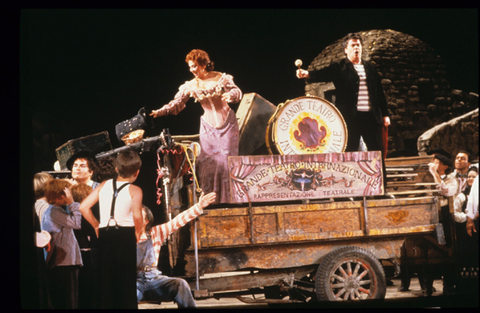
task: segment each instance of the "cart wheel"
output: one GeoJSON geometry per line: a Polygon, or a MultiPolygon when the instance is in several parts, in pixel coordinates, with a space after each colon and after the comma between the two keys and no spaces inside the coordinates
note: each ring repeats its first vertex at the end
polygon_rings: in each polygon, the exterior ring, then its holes
{"type": "Polygon", "coordinates": [[[346,246],[333,251],[327,255],[318,268],[315,280],[315,291],[319,301],[365,300],[366,299],[384,299],[386,292],[386,282],[384,270],[381,264],[372,253],[365,249],[353,246],[346,246]]]}

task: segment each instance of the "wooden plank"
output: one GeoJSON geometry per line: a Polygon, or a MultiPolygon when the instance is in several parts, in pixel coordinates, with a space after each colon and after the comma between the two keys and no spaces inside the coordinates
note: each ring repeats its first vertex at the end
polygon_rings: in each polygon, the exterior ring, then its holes
{"type": "Polygon", "coordinates": [[[416,226],[397,228],[374,229],[369,229],[368,234],[370,236],[386,235],[401,234],[416,233],[414,234],[425,233],[430,233],[434,231],[436,226],[432,225],[424,225],[422,226],[416,226]]]}
{"type": "Polygon", "coordinates": [[[248,215],[242,216],[237,215],[235,216],[226,216],[215,218],[208,216],[204,218],[200,217],[204,222],[203,226],[205,231],[199,239],[202,247],[205,246],[212,247],[221,245],[222,246],[230,246],[250,244],[250,236],[249,219],[248,215]]]}
{"type": "Polygon", "coordinates": [[[385,166],[387,170],[412,170],[416,169],[416,166],[412,166],[411,164],[398,164],[400,165],[392,166],[385,166]]]}
{"type": "Polygon", "coordinates": [[[433,187],[437,185],[437,183],[421,183],[409,181],[395,181],[393,182],[389,182],[387,183],[387,187],[433,187]]]}
{"type": "Polygon", "coordinates": [[[430,156],[407,157],[393,158],[389,158],[385,159],[385,166],[387,167],[400,166],[415,165],[420,166],[426,164],[427,164],[432,160],[432,156],[428,155],[430,156]]]}
{"type": "Polygon", "coordinates": [[[405,195],[420,194],[424,194],[439,193],[439,190],[431,189],[428,189],[424,190],[417,190],[399,191],[389,191],[389,194],[392,195],[396,196],[397,195],[405,195]]]}
{"type": "MultiPolygon", "coordinates": [[[[294,270],[288,269],[281,269],[274,271],[268,271],[255,273],[236,275],[228,275],[224,276],[203,278],[199,280],[199,289],[204,291],[215,292],[248,289],[274,285],[283,280],[289,283],[293,284],[293,278],[296,277],[300,278],[305,276],[312,272],[315,268],[309,267],[307,268],[298,268],[294,270]]],[[[196,289],[195,282],[189,282],[192,291],[196,289]]]]}
{"type": "Polygon", "coordinates": [[[422,205],[417,205],[405,206],[391,207],[367,208],[367,212],[369,221],[369,230],[376,229],[396,228],[400,231],[404,230],[403,227],[410,227],[426,225],[433,225],[439,222],[438,221],[436,211],[436,207],[432,204],[426,204],[422,205]]]}
{"type": "MultiPolygon", "coordinates": [[[[269,243],[295,241],[303,241],[333,237],[358,236],[361,232],[360,218],[358,214],[358,209],[339,209],[335,210],[299,211],[282,212],[282,226],[278,226],[278,213],[260,214],[255,212],[253,216],[253,224],[255,243],[269,243]],[[338,222],[338,215],[343,216],[342,224],[338,222]]],[[[250,235],[250,224],[248,215],[222,216],[213,217],[212,215],[198,218],[203,221],[205,230],[200,237],[201,247],[209,247],[230,246],[251,244],[250,235]]]]}
{"type": "Polygon", "coordinates": [[[400,164],[398,165],[387,167],[386,168],[387,171],[428,171],[428,164],[419,164],[415,165],[407,164],[403,165],[403,166],[400,164]]]}
{"type": "Polygon", "coordinates": [[[425,203],[435,203],[436,200],[435,197],[429,196],[431,197],[419,197],[413,198],[391,199],[376,199],[368,200],[367,202],[367,206],[370,207],[377,207],[407,205],[415,204],[420,203],[420,204],[425,203]]]}
{"type": "Polygon", "coordinates": [[[404,173],[419,173],[417,174],[425,173],[429,173],[428,167],[427,169],[420,169],[416,168],[412,169],[408,168],[409,169],[402,169],[394,168],[396,169],[386,168],[386,172],[389,173],[397,173],[395,172],[404,173]]]}
{"type": "MultiPolygon", "coordinates": [[[[362,201],[339,201],[326,204],[313,204],[252,207],[252,215],[253,227],[250,227],[250,219],[247,208],[221,209],[206,210],[208,214],[198,217],[202,229],[199,233],[199,248],[227,247],[248,245],[252,244],[251,237],[253,228],[253,238],[255,238],[255,244],[270,244],[290,242],[300,242],[314,240],[333,239],[365,236],[362,232],[365,228],[362,201]]],[[[437,223],[436,211],[437,203],[434,196],[395,199],[367,200],[367,217],[369,221],[369,229],[400,228],[437,223]],[[407,223],[403,223],[402,214],[406,216],[407,223]],[[397,225],[391,224],[397,221],[397,225]]],[[[391,231],[396,234],[403,231],[391,231]]],[[[426,192],[422,190],[418,192],[426,192]]]]}
{"type": "Polygon", "coordinates": [[[416,196],[418,197],[404,198],[387,199],[369,200],[367,202],[367,208],[378,207],[394,207],[405,206],[416,205],[421,204],[438,205],[437,197],[432,196],[416,196]]]}
{"type": "MultiPolygon", "coordinates": [[[[199,250],[199,275],[210,273],[227,272],[248,269],[276,269],[306,266],[319,263],[324,256],[335,249],[345,246],[356,246],[364,248],[372,252],[377,258],[381,259],[400,258],[400,249],[404,241],[404,236],[398,235],[391,235],[387,237],[383,236],[379,236],[364,238],[347,237],[336,240],[329,238],[322,240],[303,242],[290,242],[282,244],[264,245],[249,245],[241,247],[234,247],[199,250]]],[[[185,269],[187,277],[195,277],[195,258],[193,250],[187,250],[185,254],[186,265],[185,269]]]]}
{"type": "MultiPolygon", "coordinates": [[[[207,236],[205,223],[205,219],[199,218],[198,219],[198,223],[199,221],[198,228],[198,239],[197,237],[198,247],[201,248],[208,248],[208,242],[203,242],[199,239],[202,238],[208,237],[207,236]]],[[[191,234],[194,234],[194,227],[193,229],[194,224],[192,223],[189,224],[193,227],[191,227],[191,234]]],[[[191,241],[192,242],[194,242],[193,237],[191,241]]]]}
{"type": "Polygon", "coordinates": [[[414,171],[417,169],[410,167],[404,167],[406,168],[398,167],[394,168],[386,167],[386,171],[388,172],[395,171],[414,171]]]}
{"type": "Polygon", "coordinates": [[[284,217],[284,213],[282,212],[278,212],[276,213],[277,221],[277,233],[280,235],[285,235],[284,217]]]}
{"type": "Polygon", "coordinates": [[[424,194],[430,195],[436,192],[434,180],[428,169],[428,163],[432,160],[431,156],[422,157],[414,157],[400,158],[394,161],[390,160],[385,162],[386,166],[387,180],[386,188],[389,195],[400,197],[424,194]]]}
{"type": "Polygon", "coordinates": [[[405,177],[409,178],[413,177],[417,177],[418,175],[418,173],[403,173],[399,174],[387,174],[386,177],[388,178],[405,177]]]}
{"type": "Polygon", "coordinates": [[[332,232],[340,232],[360,230],[359,217],[359,209],[344,209],[340,210],[317,211],[307,212],[296,212],[285,214],[285,232],[290,235],[296,234],[297,235],[313,233],[332,232]],[[342,222],[339,224],[339,217],[341,217],[342,222]]]}
{"type": "Polygon", "coordinates": [[[205,211],[209,217],[220,216],[230,216],[235,215],[235,216],[239,215],[244,216],[242,215],[248,216],[248,207],[242,206],[244,207],[232,208],[228,208],[208,209],[208,207],[205,211]]]}
{"type": "Polygon", "coordinates": [[[287,213],[292,212],[301,212],[316,211],[329,210],[348,209],[357,208],[361,206],[361,201],[335,201],[328,203],[321,203],[299,204],[281,205],[269,206],[265,206],[253,207],[254,214],[276,213],[279,212],[287,213]]]}
{"type": "Polygon", "coordinates": [[[293,234],[271,237],[266,236],[262,237],[256,237],[256,244],[279,244],[293,242],[299,243],[318,240],[331,239],[356,238],[365,236],[363,230],[354,230],[350,231],[344,230],[345,231],[329,232],[315,233],[297,234],[293,234]]]}

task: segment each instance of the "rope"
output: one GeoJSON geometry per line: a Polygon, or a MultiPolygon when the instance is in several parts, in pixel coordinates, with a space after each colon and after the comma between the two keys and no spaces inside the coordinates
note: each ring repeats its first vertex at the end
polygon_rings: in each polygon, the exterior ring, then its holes
{"type": "Polygon", "coordinates": [[[194,177],[197,188],[197,190],[195,191],[199,192],[201,191],[198,181],[197,176],[194,170],[193,169],[192,161],[190,158],[189,153],[187,153],[187,150],[191,152],[193,157],[193,163],[194,165],[196,161],[196,157],[195,154],[193,150],[190,146],[185,144],[179,143],[185,150],[187,160],[189,164],[190,168],[192,172],[193,177],[194,177]]]}
{"type": "MultiPolygon", "coordinates": [[[[196,161],[196,157],[194,152],[192,148],[186,144],[178,143],[176,144],[182,147],[180,149],[176,148],[172,150],[161,150],[162,153],[169,152],[175,154],[179,154],[184,151],[188,162],[197,187],[197,192],[202,191],[200,190],[197,175],[193,169],[193,165],[196,161]],[[192,161],[188,152],[189,150],[193,157],[193,161],[192,161]]],[[[163,194],[161,190],[161,186],[159,189],[159,180],[163,177],[163,173],[161,163],[160,150],[157,154],[157,178],[156,183],[157,193],[156,191],[157,198],[157,202],[156,200],[157,205],[161,205],[161,198],[163,194]]]]}
{"type": "Polygon", "coordinates": [[[156,191],[157,198],[157,202],[156,200],[157,205],[160,205],[161,203],[161,198],[163,194],[162,195],[161,189],[158,184],[159,180],[163,177],[163,173],[161,169],[160,160],[160,155],[157,151],[157,178],[156,183],[157,193],[156,191]]]}

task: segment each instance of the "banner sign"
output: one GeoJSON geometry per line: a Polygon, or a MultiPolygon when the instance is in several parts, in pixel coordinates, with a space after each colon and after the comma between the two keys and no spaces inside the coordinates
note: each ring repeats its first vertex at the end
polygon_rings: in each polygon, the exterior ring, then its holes
{"type": "Polygon", "coordinates": [[[382,158],[380,150],[363,152],[328,153],[322,154],[243,156],[232,156],[228,158],[230,178],[231,203],[266,202],[291,200],[356,197],[384,195],[383,179],[382,158]]]}

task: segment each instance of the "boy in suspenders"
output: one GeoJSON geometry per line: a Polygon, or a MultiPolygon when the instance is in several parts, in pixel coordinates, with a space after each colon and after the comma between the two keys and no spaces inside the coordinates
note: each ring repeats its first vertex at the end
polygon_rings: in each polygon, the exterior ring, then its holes
{"type": "Polygon", "coordinates": [[[102,182],[81,204],[80,211],[85,218],[94,228],[98,237],[98,258],[100,289],[100,308],[109,309],[137,309],[136,288],[136,244],[140,237],[143,226],[142,205],[143,193],[141,188],[132,184],[137,179],[142,163],[136,151],[128,150],[119,152],[116,161],[116,170],[119,177],[102,182]],[[100,222],[96,219],[91,210],[92,206],[98,202],[100,206],[100,222]]]}

